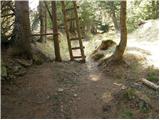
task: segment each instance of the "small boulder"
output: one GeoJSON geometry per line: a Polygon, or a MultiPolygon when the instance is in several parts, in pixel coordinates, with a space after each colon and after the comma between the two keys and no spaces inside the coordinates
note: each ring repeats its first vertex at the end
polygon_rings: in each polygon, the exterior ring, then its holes
{"type": "Polygon", "coordinates": [[[114,46],[112,45],[116,45],[116,43],[114,41],[110,40],[104,40],[106,41],[102,41],[101,45],[99,47],[100,50],[107,50],[108,48],[114,46]]]}
{"type": "Polygon", "coordinates": [[[30,60],[31,61],[27,60],[21,59],[16,59],[17,62],[21,65],[25,67],[28,67],[32,65],[32,61],[30,60]]]}

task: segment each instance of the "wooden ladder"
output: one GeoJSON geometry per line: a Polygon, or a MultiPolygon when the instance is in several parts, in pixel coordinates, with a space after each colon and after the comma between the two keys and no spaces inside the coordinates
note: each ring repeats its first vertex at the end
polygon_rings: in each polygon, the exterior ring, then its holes
{"type": "Polygon", "coordinates": [[[78,5],[77,7],[76,1],[71,1],[73,4],[73,8],[69,8],[67,9],[64,1],[61,1],[62,6],[62,10],[64,18],[64,25],[67,38],[68,45],[70,57],[71,61],[75,60],[80,59],[80,61],[85,62],[84,47],[82,41],[83,38],[82,38],[80,26],[78,15],[77,11],[78,5]],[[72,38],[70,38],[69,31],[69,27],[67,23],[71,21],[75,21],[76,23],[76,29],[78,37],[72,38]],[[71,42],[73,41],[79,41],[79,47],[72,47],[72,46],[71,42]],[[78,50],[79,48],[81,55],[79,56],[74,56],[73,54],[73,50],[78,50]],[[73,12],[74,14],[75,15],[71,17],[73,18],[67,18],[67,13],[69,12],[73,12]]]}

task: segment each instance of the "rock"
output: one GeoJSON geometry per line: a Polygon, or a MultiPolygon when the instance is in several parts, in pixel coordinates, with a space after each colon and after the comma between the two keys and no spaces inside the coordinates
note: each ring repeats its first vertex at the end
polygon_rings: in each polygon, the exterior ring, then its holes
{"type": "Polygon", "coordinates": [[[79,95],[75,94],[74,93],[74,97],[77,97],[79,95]]]}
{"type": "Polygon", "coordinates": [[[58,92],[63,92],[65,90],[62,88],[58,88],[58,92]]]}
{"type": "Polygon", "coordinates": [[[11,80],[11,79],[15,79],[17,77],[14,75],[8,75],[8,77],[7,78],[11,80]]]}
{"type": "Polygon", "coordinates": [[[108,48],[114,46],[112,45],[116,45],[116,43],[114,41],[110,40],[104,40],[106,41],[102,41],[101,45],[99,47],[100,50],[107,50],[108,48]]]}
{"type": "MultiPolygon", "coordinates": [[[[16,66],[12,66],[11,71],[12,69],[13,73],[15,73],[19,72],[22,68],[22,66],[18,65],[14,65],[16,66]]],[[[11,67],[11,66],[10,65],[10,67],[11,67]]]]}
{"type": "Polygon", "coordinates": [[[17,76],[22,76],[26,74],[26,71],[25,70],[21,70],[17,72],[14,74],[17,76]]]}
{"type": "Polygon", "coordinates": [[[128,88],[124,85],[122,85],[121,89],[123,90],[128,88]]]}
{"type": "Polygon", "coordinates": [[[30,60],[31,61],[27,60],[21,59],[16,59],[17,62],[21,65],[25,67],[28,67],[32,65],[32,61],[30,60]]]}

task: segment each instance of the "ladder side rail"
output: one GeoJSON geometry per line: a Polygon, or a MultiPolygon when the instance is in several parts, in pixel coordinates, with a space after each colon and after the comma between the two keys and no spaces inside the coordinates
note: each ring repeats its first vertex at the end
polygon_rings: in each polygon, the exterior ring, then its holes
{"type": "Polygon", "coordinates": [[[71,46],[71,41],[69,40],[70,38],[69,37],[69,33],[67,23],[66,13],[65,9],[65,5],[64,1],[61,1],[62,5],[62,10],[64,18],[64,25],[67,38],[68,47],[69,49],[70,59],[73,60],[74,60],[72,51],[71,46]]]}
{"type": "Polygon", "coordinates": [[[82,59],[85,60],[84,49],[83,50],[82,38],[81,40],[82,36],[81,38],[81,32],[80,28],[78,15],[77,8],[76,1],[73,1],[74,6],[74,10],[76,19],[77,30],[79,41],[79,43],[81,48],[80,51],[81,49],[82,59]]]}

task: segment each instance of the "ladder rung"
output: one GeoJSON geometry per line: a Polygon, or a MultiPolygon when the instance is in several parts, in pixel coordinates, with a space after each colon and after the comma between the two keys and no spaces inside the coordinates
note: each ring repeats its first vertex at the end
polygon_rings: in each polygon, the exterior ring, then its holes
{"type": "MultiPolygon", "coordinates": [[[[73,56],[73,58],[84,58],[81,56],[73,56]]],[[[86,58],[86,56],[83,57],[86,58]]]]}
{"type": "Polygon", "coordinates": [[[84,49],[86,47],[82,46],[84,47],[76,47],[70,48],[73,50],[80,49],[84,49]]]}
{"type": "MultiPolygon", "coordinates": [[[[79,38],[70,38],[70,41],[79,40],[79,38]]],[[[84,37],[81,37],[81,39],[84,39],[84,37]]]]}
{"type": "MultiPolygon", "coordinates": [[[[67,12],[75,9],[73,8],[70,8],[66,9],[66,13],[67,12]]],[[[79,8],[79,6],[76,7],[79,8]]]]}

